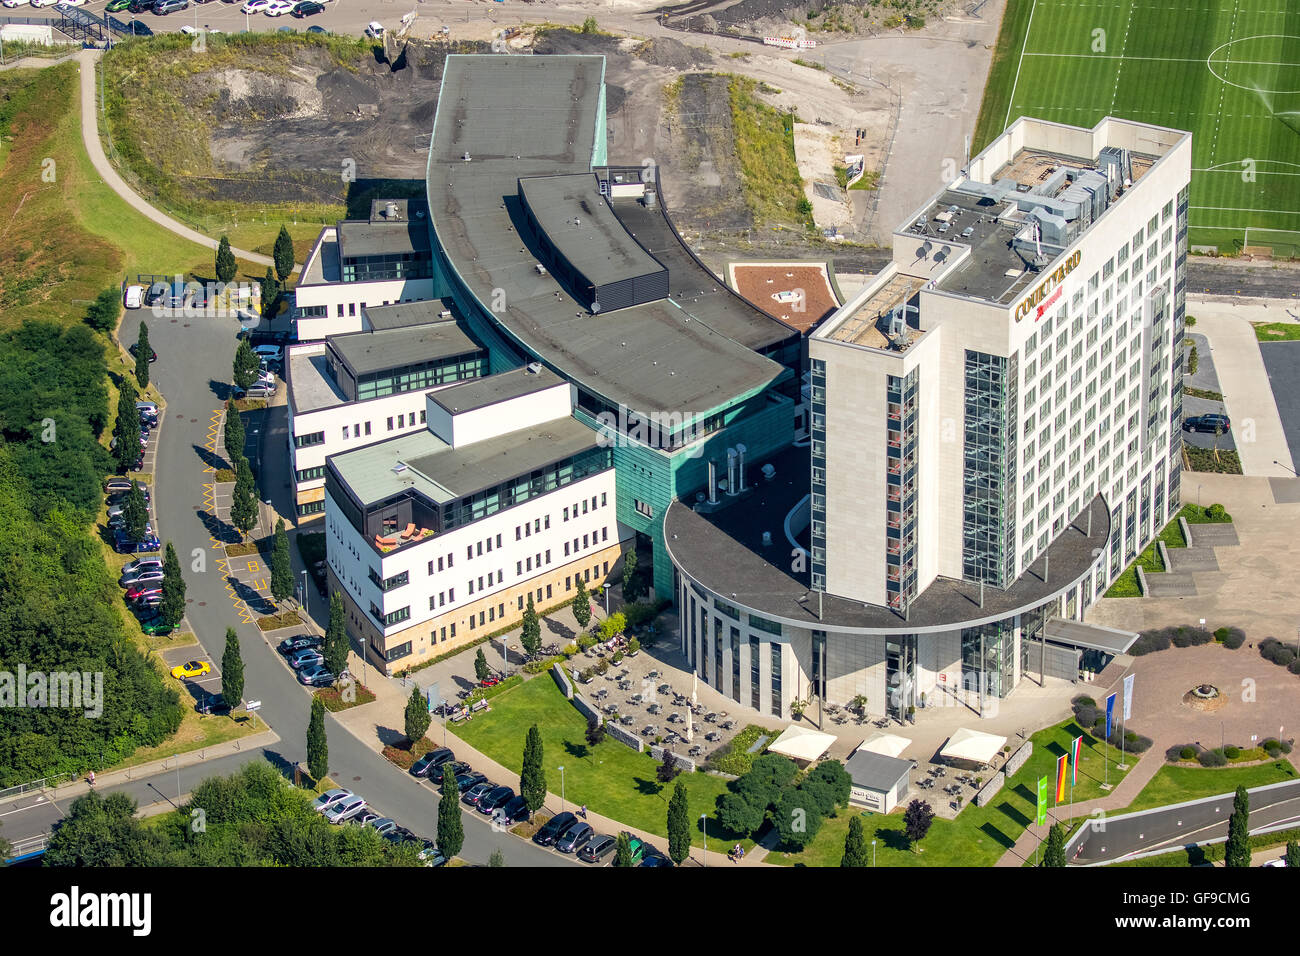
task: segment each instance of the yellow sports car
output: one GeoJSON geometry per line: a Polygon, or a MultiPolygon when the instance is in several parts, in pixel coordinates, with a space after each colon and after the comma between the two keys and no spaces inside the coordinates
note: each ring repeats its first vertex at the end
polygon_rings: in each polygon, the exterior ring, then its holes
{"type": "Polygon", "coordinates": [[[172,669],[171,673],[174,678],[180,679],[198,677],[210,673],[212,668],[210,663],[202,661],[191,661],[177,666],[172,669]]]}

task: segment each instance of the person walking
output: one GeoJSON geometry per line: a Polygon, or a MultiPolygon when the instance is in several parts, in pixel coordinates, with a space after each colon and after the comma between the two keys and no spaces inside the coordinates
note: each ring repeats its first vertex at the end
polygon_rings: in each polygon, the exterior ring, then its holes
{"type": "Polygon", "coordinates": [[[88,784],[92,787],[95,783],[95,774],[93,770],[88,773],[88,784]]]}

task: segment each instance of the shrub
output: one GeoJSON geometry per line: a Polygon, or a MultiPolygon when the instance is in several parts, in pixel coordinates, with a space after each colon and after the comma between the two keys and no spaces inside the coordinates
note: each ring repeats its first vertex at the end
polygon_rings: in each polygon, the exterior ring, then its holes
{"type": "Polygon", "coordinates": [[[1177,647],[1199,646],[1209,643],[1213,638],[1209,631],[1199,627],[1177,627],[1172,629],[1169,638],[1172,644],[1177,647]]]}
{"type": "Polygon", "coordinates": [[[594,646],[599,641],[596,636],[589,634],[583,634],[578,639],[577,644],[578,650],[585,651],[594,646]]]}
{"type": "Polygon", "coordinates": [[[1290,754],[1292,751],[1292,745],[1290,741],[1281,741],[1281,749],[1284,754],[1290,754]]]}
{"type": "Polygon", "coordinates": [[[1223,754],[1216,750],[1207,750],[1201,752],[1198,756],[1198,760],[1203,767],[1211,768],[1216,767],[1222,767],[1226,765],[1227,759],[1223,754]]]}
{"type": "Polygon", "coordinates": [[[1076,720],[1080,727],[1086,730],[1094,726],[1097,720],[1098,712],[1096,708],[1092,706],[1082,706],[1075,710],[1076,720]]]}
{"type": "Polygon", "coordinates": [[[1226,510],[1222,504],[1214,503],[1206,508],[1206,515],[1211,521],[1218,522],[1222,522],[1226,520],[1227,516],[1226,510]]]}
{"type": "Polygon", "coordinates": [[[1190,760],[1195,759],[1197,753],[1196,748],[1190,745],[1184,745],[1179,751],[1179,757],[1183,760],[1190,760]]]}
{"type": "Polygon", "coordinates": [[[621,650],[617,650],[611,655],[611,659],[612,663],[616,665],[620,663],[623,659],[623,653],[621,650]]]}
{"type": "Polygon", "coordinates": [[[1270,637],[1260,643],[1260,655],[1267,660],[1279,666],[1290,667],[1297,659],[1295,651],[1290,645],[1281,642],[1274,638],[1270,637]]]}
{"type": "Polygon", "coordinates": [[[609,669],[611,665],[609,659],[602,658],[596,666],[596,672],[603,676],[609,669]]]}
{"type": "Polygon", "coordinates": [[[1081,695],[1074,698],[1071,702],[1074,708],[1085,706],[1095,707],[1096,703],[1094,699],[1086,695],[1081,695]]]}
{"type": "Polygon", "coordinates": [[[1271,737],[1265,739],[1260,745],[1264,750],[1276,749],[1281,750],[1280,740],[1271,737]]]}
{"type": "Polygon", "coordinates": [[[1287,669],[1293,674],[1300,675],[1300,659],[1295,659],[1289,664],[1287,669]]]}
{"type": "Polygon", "coordinates": [[[1149,653],[1168,649],[1171,643],[1169,635],[1163,628],[1154,630],[1141,632],[1138,638],[1130,648],[1129,654],[1133,656],[1142,656],[1149,653]]]}
{"type": "Polygon", "coordinates": [[[1176,745],[1167,749],[1165,753],[1165,759],[1167,762],[1174,763],[1180,760],[1185,759],[1182,755],[1183,750],[1187,749],[1176,745]]]}
{"type": "Polygon", "coordinates": [[[561,655],[566,659],[571,658],[579,652],[579,646],[575,643],[571,643],[562,648],[561,655]]]}
{"type": "Polygon", "coordinates": [[[1228,745],[1223,748],[1224,755],[1227,759],[1232,760],[1239,758],[1241,755],[1241,749],[1234,745],[1228,745]]]}
{"type": "Polygon", "coordinates": [[[622,611],[627,626],[636,627],[653,620],[670,602],[663,600],[653,604],[646,602],[635,602],[625,605],[622,611]]]}
{"type": "Polygon", "coordinates": [[[1233,627],[1221,627],[1214,632],[1214,636],[1217,641],[1229,649],[1237,649],[1241,647],[1245,641],[1245,632],[1239,628],[1233,627]]]}
{"type": "Polygon", "coordinates": [[[1151,739],[1129,730],[1122,735],[1115,728],[1107,742],[1112,746],[1118,749],[1123,749],[1126,753],[1139,754],[1143,753],[1153,745],[1151,739]]]}

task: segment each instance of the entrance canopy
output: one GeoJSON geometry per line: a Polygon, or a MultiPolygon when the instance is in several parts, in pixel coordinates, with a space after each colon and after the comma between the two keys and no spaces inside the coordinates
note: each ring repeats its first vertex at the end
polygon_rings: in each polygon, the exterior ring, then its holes
{"type": "Polygon", "coordinates": [[[961,728],[954,733],[940,752],[942,757],[969,761],[982,764],[989,764],[1006,743],[1007,737],[961,728]]]}
{"type": "Polygon", "coordinates": [[[768,752],[774,752],[797,760],[810,762],[819,759],[837,739],[834,735],[791,725],[768,747],[768,752]]]}
{"type": "Polygon", "coordinates": [[[900,736],[883,732],[877,732],[863,742],[857,749],[858,751],[875,753],[893,757],[900,757],[905,750],[911,745],[912,740],[900,736]]]}
{"type": "Polygon", "coordinates": [[[1125,654],[1139,636],[1134,632],[1058,618],[1047,621],[1045,632],[1047,640],[1056,643],[1104,652],[1111,655],[1125,654]]]}

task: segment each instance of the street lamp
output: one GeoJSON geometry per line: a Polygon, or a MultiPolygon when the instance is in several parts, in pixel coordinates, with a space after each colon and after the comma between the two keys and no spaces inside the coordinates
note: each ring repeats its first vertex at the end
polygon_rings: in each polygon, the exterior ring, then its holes
{"type": "Polygon", "coordinates": [[[873,839],[871,842],[872,850],[872,863],[873,869],[876,865],[876,843],[877,841],[873,839]]]}
{"type": "Polygon", "coordinates": [[[611,583],[607,582],[603,584],[605,614],[608,619],[609,615],[608,596],[611,587],[612,587],[611,583]]]}
{"type": "Polygon", "coordinates": [[[562,779],[562,812],[566,807],[565,792],[564,775],[565,767],[561,764],[558,768],[561,773],[562,779]]]}
{"type": "Polygon", "coordinates": [[[304,569],[301,573],[303,581],[302,588],[302,602],[304,611],[310,616],[308,598],[308,587],[307,576],[308,572],[304,569]]]}
{"type": "Polygon", "coordinates": [[[707,814],[701,814],[702,831],[704,835],[703,844],[703,865],[707,867],[707,814]]]}
{"type": "Polygon", "coordinates": [[[503,675],[507,672],[509,663],[508,658],[508,636],[503,636],[502,641],[503,669],[503,675]]]}

